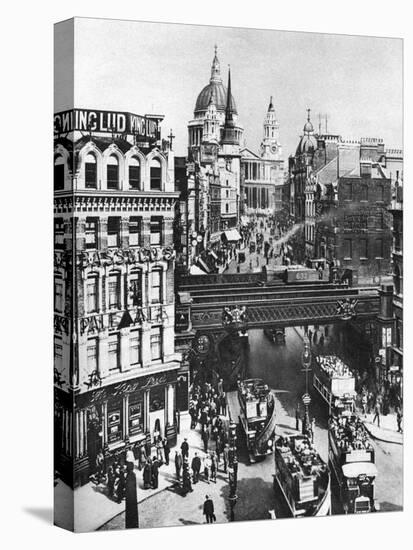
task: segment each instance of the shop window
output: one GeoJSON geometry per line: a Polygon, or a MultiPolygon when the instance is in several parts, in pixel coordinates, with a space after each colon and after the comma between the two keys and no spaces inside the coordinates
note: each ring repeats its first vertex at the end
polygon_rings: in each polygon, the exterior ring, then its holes
{"type": "Polygon", "coordinates": [[[107,161],[107,189],[111,189],[114,190],[119,188],[119,165],[118,158],[114,155],[110,155],[107,161]]]}
{"type": "Polygon", "coordinates": [[[142,305],[142,275],[140,271],[136,271],[131,273],[129,283],[129,300],[130,304],[136,307],[142,305]]]}
{"type": "Polygon", "coordinates": [[[140,244],[141,226],[141,218],[137,217],[130,217],[129,222],[129,245],[132,246],[139,246],[140,244]]]}
{"type": "Polygon", "coordinates": [[[63,282],[60,280],[55,280],[54,285],[54,307],[55,311],[59,312],[63,312],[63,282]]]}
{"type": "Polygon", "coordinates": [[[120,299],[120,274],[110,274],[108,282],[108,299],[109,297],[108,303],[109,309],[120,309],[121,305],[120,304],[121,300],[120,299]]]}
{"type": "Polygon", "coordinates": [[[368,257],[368,240],[366,239],[360,239],[359,241],[360,259],[367,259],[368,257]]]}
{"type": "Polygon", "coordinates": [[[108,367],[109,371],[114,371],[119,369],[119,340],[118,335],[113,335],[109,337],[108,344],[108,367]]]}
{"type": "Polygon", "coordinates": [[[160,245],[162,242],[162,218],[158,217],[151,217],[150,228],[150,244],[153,245],[160,245]]]}
{"type": "Polygon", "coordinates": [[[64,190],[65,176],[65,169],[64,158],[60,155],[55,158],[54,169],[54,190],[57,191],[64,190]]]}
{"type": "Polygon", "coordinates": [[[88,340],[87,347],[87,363],[88,373],[90,374],[96,371],[98,367],[97,362],[97,340],[95,339],[91,339],[93,340],[88,340]]]}
{"type": "Polygon", "coordinates": [[[87,282],[87,313],[93,313],[98,311],[98,277],[92,276],[93,277],[88,277],[87,282]]]}
{"type": "Polygon", "coordinates": [[[144,428],[143,406],[143,402],[139,394],[130,394],[129,399],[129,409],[128,413],[129,423],[129,436],[134,436],[139,434],[143,432],[144,428]]]}
{"type": "Polygon", "coordinates": [[[152,331],[150,339],[151,351],[151,360],[153,361],[161,359],[162,354],[161,335],[161,330],[160,328],[156,328],[152,330],[152,331]]]}
{"type": "Polygon", "coordinates": [[[130,333],[130,340],[129,338],[130,346],[130,365],[136,365],[140,363],[140,336],[138,331],[134,331],[130,333]]]}
{"type": "Polygon", "coordinates": [[[344,245],[344,251],[343,249],[345,259],[351,259],[352,257],[352,239],[344,239],[343,243],[344,245]]]}
{"type": "Polygon", "coordinates": [[[162,272],[159,270],[155,270],[151,272],[151,304],[157,304],[161,303],[162,299],[162,272]]]}
{"type": "Polygon", "coordinates": [[[97,247],[98,220],[98,218],[86,218],[85,236],[86,238],[86,249],[96,249],[97,247]]]}
{"type": "Polygon", "coordinates": [[[162,173],[161,164],[159,160],[157,159],[153,159],[150,164],[150,189],[153,190],[161,190],[161,181],[162,173]]]}
{"type": "Polygon", "coordinates": [[[139,161],[136,157],[132,157],[129,162],[129,188],[133,190],[139,190],[140,188],[141,183],[140,178],[141,178],[140,171],[140,165],[139,161]]]}
{"type": "MultiPolygon", "coordinates": [[[[165,390],[164,386],[158,386],[151,388],[150,392],[149,407],[149,412],[154,412],[160,410],[165,409],[165,390]]],[[[157,430],[160,431],[160,425],[157,430]]]]}
{"type": "Polygon", "coordinates": [[[64,225],[63,218],[55,218],[54,223],[54,245],[56,249],[63,249],[64,247],[64,225]]]}
{"type": "Polygon", "coordinates": [[[107,422],[108,428],[108,443],[111,444],[115,443],[123,439],[123,417],[122,412],[123,402],[120,398],[119,400],[109,401],[108,404],[107,422]]]}
{"type": "Polygon", "coordinates": [[[86,156],[85,163],[85,187],[90,188],[97,189],[97,164],[95,155],[90,153],[86,156]]]}
{"type": "Polygon", "coordinates": [[[120,242],[120,217],[109,217],[107,226],[108,236],[108,247],[118,247],[120,242]]]}

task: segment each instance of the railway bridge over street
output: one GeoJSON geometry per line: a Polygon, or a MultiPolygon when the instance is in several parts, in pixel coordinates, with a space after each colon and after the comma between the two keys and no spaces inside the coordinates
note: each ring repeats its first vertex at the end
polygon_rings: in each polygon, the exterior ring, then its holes
{"type": "Polygon", "coordinates": [[[283,329],[287,327],[307,325],[318,325],[347,322],[357,325],[360,330],[377,341],[371,343],[376,350],[380,347],[381,327],[390,327],[393,319],[392,304],[392,286],[375,287],[351,286],[344,284],[336,284],[326,281],[304,282],[289,284],[280,278],[267,279],[266,272],[258,273],[184,276],[179,280],[176,309],[176,335],[178,348],[191,357],[202,361],[212,354],[219,355],[219,344],[230,335],[233,339],[247,333],[248,329],[259,328],[283,329]]]}

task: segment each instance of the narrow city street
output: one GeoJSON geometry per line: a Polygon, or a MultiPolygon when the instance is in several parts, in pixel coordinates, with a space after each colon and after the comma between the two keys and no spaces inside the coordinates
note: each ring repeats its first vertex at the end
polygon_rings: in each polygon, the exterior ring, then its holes
{"type": "MultiPolygon", "coordinates": [[[[247,376],[261,378],[276,392],[277,421],[277,434],[293,433],[295,429],[295,414],[298,403],[303,413],[302,396],[306,391],[305,376],[302,371],[301,356],[303,350],[302,327],[288,327],[286,331],[286,345],[276,345],[267,338],[262,330],[249,330],[248,368],[247,376]]],[[[139,503],[140,528],[199,524],[206,523],[202,511],[203,502],[207,494],[213,499],[217,522],[229,522],[229,488],[227,476],[221,469],[217,476],[217,484],[201,481],[193,486],[193,491],[183,498],[171,475],[171,486],[139,503]]],[[[274,466],[272,454],[253,464],[249,464],[241,437],[239,441],[238,498],[235,510],[235,520],[240,521],[250,519],[270,519],[269,511],[273,509],[277,519],[291,516],[278,489],[274,492],[273,483],[274,466]]],[[[402,490],[402,446],[373,440],[378,471],[376,483],[376,495],[381,511],[402,510],[403,499],[402,490]]],[[[310,406],[310,418],[315,418],[315,444],[323,460],[328,461],[328,407],[313,389],[311,374],[308,387],[312,400],[310,406]]],[[[124,511],[100,528],[107,531],[124,527],[124,511]]],[[[190,457],[195,452],[202,452],[198,429],[191,431],[190,457]]],[[[332,350],[335,344],[334,330],[329,326],[330,337],[326,339],[327,349],[332,350]]],[[[332,513],[342,513],[336,496],[332,495],[332,513]]]]}

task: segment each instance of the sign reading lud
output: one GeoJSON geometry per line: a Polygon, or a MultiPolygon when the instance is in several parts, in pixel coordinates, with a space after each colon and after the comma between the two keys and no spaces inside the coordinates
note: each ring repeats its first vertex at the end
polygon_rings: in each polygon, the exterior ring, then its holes
{"type": "Polygon", "coordinates": [[[155,141],[160,139],[160,133],[159,124],[163,117],[162,115],[147,115],[143,116],[127,112],[97,110],[85,109],[72,109],[54,114],[54,131],[55,137],[72,132],[77,131],[133,135],[139,140],[150,141],[155,141]]]}

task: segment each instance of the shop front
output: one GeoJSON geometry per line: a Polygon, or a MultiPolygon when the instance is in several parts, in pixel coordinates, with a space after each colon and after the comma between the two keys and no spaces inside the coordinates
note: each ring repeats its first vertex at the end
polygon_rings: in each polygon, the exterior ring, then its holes
{"type": "Polygon", "coordinates": [[[172,369],[158,373],[144,376],[98,388],[76,396],[73,418],[74,424],[74,486],[86,484],[96,470],[96,458],[99,451],[103,452],[106,468],[115,460],[124,461],[127,449],[132,449],[137,459],[139,455],[140,446],[144,446],[147,454],[152,453],[155,436],[166,437],[172,447],[176,442],[176,434],[175,417],[176,403],[177,366],[172,369]]]}

